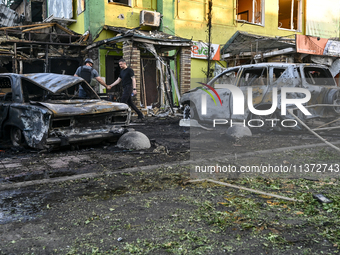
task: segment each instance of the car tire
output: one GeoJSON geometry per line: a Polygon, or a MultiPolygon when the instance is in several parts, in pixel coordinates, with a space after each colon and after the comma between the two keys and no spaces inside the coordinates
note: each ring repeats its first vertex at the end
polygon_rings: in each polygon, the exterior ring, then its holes
{"type": "Polygon", "coordinates": [[[332,107],[333,109],[336,113],[340,113],[340,92],[338,89],[331,89],[326,96],[324,100],[325,105],[326,104],[339,105],[339,106],[336,106],[332,107]]]}
{"type": "Polygon", "coordinates": [[[199,120],[197,111],[195,106],[192,102],[191,104],[186,104],[184,107],[183,114],[183,118],[186,119],[191,119],[199,121],[197,120],[199,120]]]}
{"type": "Polygon", "coordinates": [[[252,121],[251,125],[258,126],[260,126],[261,121],[262,121],[263,121],[263,126],[259,127],[253,127],[254,129],[264,133],[268,133],[281,128],[281,120],[279,116],[276,111],[275,112],[269,115],[264,116],[260,116],[252,113],[250,113],[248,117],[247,122],[247,124],[249,120],[254,120],[256,119],[261,120],[259,121],[252,121]],[[276,121],[266,121],[266,119],[279,119],[276,121]]]}
{"type": "Polygon", "coordinates": [[[21,129],[18,128],[13,126],[10,130],[10,136],[11,142],[14,147],[25,147],[26,144],[24,136],[21,129]]]}

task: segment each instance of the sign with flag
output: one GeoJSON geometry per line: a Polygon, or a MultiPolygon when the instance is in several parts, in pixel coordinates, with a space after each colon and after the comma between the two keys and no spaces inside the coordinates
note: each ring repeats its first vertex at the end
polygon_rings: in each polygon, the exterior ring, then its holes
{"type": "MultiPolygon", "coordinates": [[[[208,52],[209,54],[208,47],[208,43],[200,42],[193,42],[193,44],[191,48],[191,58],[206,59],[208,58],[208,52]]],[[[220,45],[216,44],[211,44],[210,46],[211,60],[220,60],[220,45]]]]}

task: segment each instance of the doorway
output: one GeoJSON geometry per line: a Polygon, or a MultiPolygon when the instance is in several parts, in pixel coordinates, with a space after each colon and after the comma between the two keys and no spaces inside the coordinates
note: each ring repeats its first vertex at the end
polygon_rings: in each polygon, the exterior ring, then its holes
{"type": "Polygon", "coordinates": [[[142,104],[145,104],[144,93],[145,92],[146,100],[146,104],[147,106],[154,105],[152,106],[158,105],[159,101],[159,95],[157,85],[157,76],[156,59],[150,58],[141,58],[141,92],[143,96],[142,104]]]}
{"type": "MultiPolygon", "coordinates": [[[[123,57],[119,56],[113,56],[108,55],[107,57],[106,55],[106,59],[105,70],[106,68],[105,75],[106,79],[105,83],[109,85],[116,81],[120,74],[119,60],[123,57]]],[[[110,101],[119,101],[122,91],[122,87],[119,85],[115,86],[110,90],[107,90],[106,93],[110,95],[109,98],[110,101]]]]}

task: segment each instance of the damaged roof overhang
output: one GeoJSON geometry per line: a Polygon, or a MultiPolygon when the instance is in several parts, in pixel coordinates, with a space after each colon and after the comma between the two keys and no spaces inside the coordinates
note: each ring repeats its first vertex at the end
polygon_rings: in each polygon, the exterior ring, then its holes
{"type": "Polygon", "coordinates": [[[42,86],[53,93],[55,93],[61,90],[63,90],[74,85],[75,84],[80,83],[84,80],[82,78],[70,75],[66,75],[50,73],[36,73],[34,74],[30,74],[18,75],[22,77],[23,77],[36,84],[42,86]]]}
{"type": "Polygon", "coordinates": [[[103,29],[112,31],[118,33],[115,37],[99,41],[90,45],[86,47],[86,51],[96,47],[106,44],[124,42],[122,41],[132,40],[137,42],[148,43],[155,45],[164,46],[173,46],[180,47],[191,46],[192,42],[191,40],[167,34],[163,32],[157,31],[143,31],[135,29],[129,29],[125,28],[108,26],[104,26],[103,29]]]}
{"type": "Polygon", "coordinates": [[[253,53],[268,52],[274,50],[283,50],[289,48],[295,52],[295,37],[273,37],[263,36],[252,34],[246,33],[248,32],[237,31],[226,43],[221,50],[221,57],[227,58],[232,56],[239,55],[242,53],[253,53]]]}
{"type": "Polygon", "coordinates": [[[9,27],[1,27],[0,30],[1,42],[2,44],[6,43],[11,44],[15,43],[20,44],[42,44],[67,46],[86,47],[88,37],[78,34],[59,24],[55,22],[49,23],[42,23],[9,27]],[[60,33],[56,33],[59,29],[60,33]]]}

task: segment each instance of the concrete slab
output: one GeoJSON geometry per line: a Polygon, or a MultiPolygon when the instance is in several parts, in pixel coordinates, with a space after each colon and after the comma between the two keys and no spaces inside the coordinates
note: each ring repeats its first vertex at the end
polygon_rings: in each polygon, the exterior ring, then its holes
{"type": "Polygon", "coordinates": [[[247,127],[239,125],[234,125],[236,126],[229,127],[227,130],[226,134],[231,136],[235,138],[239,138],[247,136],[252,136],[252,134],[251,130],[247,127]]]}
{"type": "Polygon", "coordinates": [[[150,141],[148,137],[142,133],[137,131],[131,131],[124,134],[124,135],[120,137],[117,143],[117,147],[125,149],[132,149],[136,150],[149,149],[151,146],[150,141]]]}

